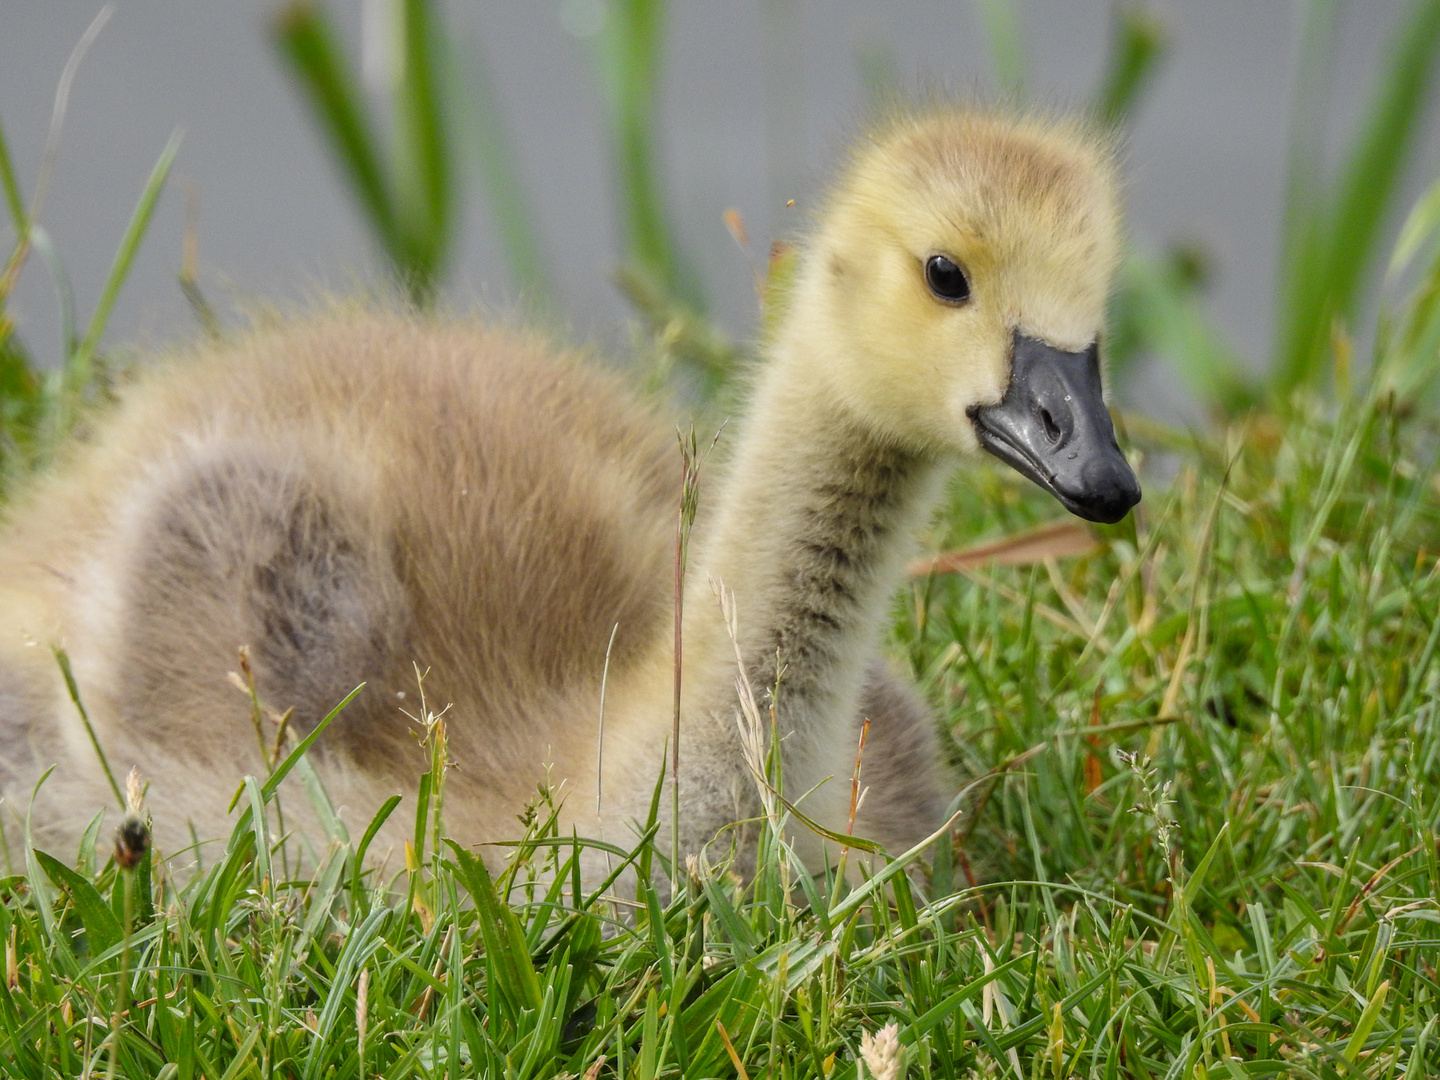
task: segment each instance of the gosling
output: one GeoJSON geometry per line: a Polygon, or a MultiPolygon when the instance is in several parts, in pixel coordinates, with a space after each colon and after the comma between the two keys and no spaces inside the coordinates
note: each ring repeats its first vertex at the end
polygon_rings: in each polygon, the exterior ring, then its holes
{"type": "MultiPolygon", "coordinates": [[[[560,793],[562,827],[623,844],[646,814],[672,729],[673,586],[680,465],[673,434],[613,376],[527,332],[340,306],[157,366],[126,391],[118,408],[12,507],[0,548],[0,795],[31,821],[40,845],[66,851],[107,798],[108,783],[51,651],[65,649],[96,736],[117,772],[136,764],[149,782],[157,843],[168,852],[226,831],[225,809],[241,775],[263,771],[247,700],[227,679],[245,645],[261,696],[304,733],[359,682],[367,686],[316,743],[315,764],[333,799],[364,819],[389,794],[411,790],[424,758],[415,750],[416,664],[430,705],[450,705],[446,827],[468,846],[516,838],[518,814],[543,783],[560,793]]],[[[1103,400],[1098,344],[1119,245],[1116,188],[1108,146],[1077,123],[945,107],[893,116],[860,138],[804,243],[780,321],[753,376],[748,415],[725,434],[734,450],[697,526],[684,601],[678,842],[693,854],[760,806],[737,733],[738,670],[759,695],[774,686],[786,792],[820,825],[846,831],[860,725],[873,721],[860,772],[868,792],[852,828],[898,852],[941,825],[952,791],[928,707],[879,657],[880,632],[914,538],[954,463],[988,450],[1089,520],[1117,522],[1141,497],[1103,400]],[[716,582],[733,597],[734,641],[713,591],[716,582]]],[[[823,841],[802,829],[794,839],[804,859],[824,859],[823,841]]]]}

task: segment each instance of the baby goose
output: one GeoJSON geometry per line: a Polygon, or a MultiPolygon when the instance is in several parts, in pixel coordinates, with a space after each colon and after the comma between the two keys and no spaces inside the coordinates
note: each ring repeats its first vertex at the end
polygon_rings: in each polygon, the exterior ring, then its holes
{"type": "MultiPolygon", "coordinates": [[[[100,743],[118,769],[136,763],[151,780],[158,843],[174,852],[189,834],[224,835],[224,808],[240,774],[260,769],[246,701],[226,680],[240,645],[248,645],[261,695],[305,729],[362,679],[369,686],[321,738],[317,765],[334,799],[364,813],[415,777],[413,663],[429,669],[428,700],[451,705],[447,827],[466,844],[514,837],[517,814],[542,781],[561,786],[565,826],[623,843],[646,811],[671,727],[673,680],[671,601],[679,463],[672,436],[612,378],[527,336],[480,325],[343,309],[252,335],[143,377],[93,438],[16,506],[0,550],[0,792],[21,810],[40,771],[59,762],[33,805],[43,844],[76,836],[107,791],[87,734],[46,646],[64,645],[100,743]],[[603,748],[597,723],[605,675],[603,748]]],[[[1091,520],[1118,521],[1141,497],[1102,401],[1098,346],[1118,245],[1114,185],[1107,150],[1075,125],[947,108],[893,118],[860,143],[818,219],[755,384],[727,474],[697,531],[685,607],[680,775],[682,850],[694,853],[758,805],[737,736],[736,653],[710,582],[732,592],[744,672],[757,693],[774,686],[787,792],[824,826],[844,830],[860,723],[875,720],[861,772],[870,790],[854,829],[900,851],[936,828],[949,797],[928,708],[878,660],[878,635],[917,527],[931,511],[944,475],[957,459],[988,449],[1091,520]]],[[[817,842],[798,837],[804,857],[821,857],[817,842]]]]}

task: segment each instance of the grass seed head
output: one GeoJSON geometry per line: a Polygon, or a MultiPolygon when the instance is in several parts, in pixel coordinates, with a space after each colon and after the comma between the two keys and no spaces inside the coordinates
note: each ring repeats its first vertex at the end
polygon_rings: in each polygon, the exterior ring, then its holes
{"type": "Polygon", "coordinates": [[[115,863],[123,870],[131,872],[139,863],[151,847],[151,834],[144,807],[145,785],[142,780],[137,767],[132,767],[126,782],[126,812],[115,833],[114,846],[115,863]]]}
{"type": "Polygon", "coordinates": [[[903,1048],[898,1037],[898,1024],[890,1023],[872,1035],[868,1033],[862,1035],[860,1052],[867,1071],[874,1080],[901,1080],[904,1071],[903,1048]]]}

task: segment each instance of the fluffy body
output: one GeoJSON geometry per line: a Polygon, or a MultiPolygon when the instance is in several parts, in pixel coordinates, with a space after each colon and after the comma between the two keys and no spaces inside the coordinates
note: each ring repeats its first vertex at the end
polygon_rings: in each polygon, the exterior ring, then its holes
{"type": "MultiPolygon", "coordinates": [[[[451,706],[447,824],[459,841],[476,844],[516,836],[516,815],[543,781],[561,786],[566,825],[623,843],[647,807],[671,728],[673,558],[680,465],[672,433],[610,376],[523,333],[340,309],[204,351],[143,377],[96,434],[16,507],[0,553],[0,792],[22,811],[37,773],[58,761],[33,810],[43,843],[72,838],[106,798],[101,772],[47,646],[64,646],[100,739],[118,770],[136,763],[148,777],[161,847],[225,832],[224,808],[241,774],[261,768],[246,699],[226,680],[242,644],[250,649],[261,695],[304,730],[361,680],[368,687],[322,739],[318,766],[334,797],[364,819],[386,794],[410,789],[425,760],[414,744],[415,663],[428,670],[428,701],[451,706]],[[602,777],[597,727],[607,643],[618,625],[608,668],[602,777]]],[[[755,375],[748,417],[725,436],[735,447],[695,539],[686,603],[681,752],[681,845],[694,852],[759,806],[736,736],[736,657],[711,582],[734,592],[742,666],[757,693],[776,685],[787,791],[826,826],[845,829],[859,725],[873,721],[861,778],[870,788],[855,830],[903,850],[937,827],[951,792],[927,707],[876,658],[886,607],[948,466],[978,448],[966,411],[1004,396],[1015,330],[1075,351],[1098,337],[1117,246],[1114,195],[1106,151],[1072,126],[945,109],[892,119],[859,145],[807,243],[777,331],[755,375]],[[924,260],[939,251],[963,267],[973,291],[965,305],[942,304],[925,288],[924,260]]],[[[818,839],[797,836],[803,855],[820,858],[818,839]]]]}
{"type": "MultiPolygon", "coordinates": [[[[262,768],[245,698],[227,680],[241,644],[249,647],[261,695],[304,731],[362,680],[369,685],[327,736],[325,756],[344,800],[371,809],[375,797],[411,787],[424,758],[415,748],[416,662],[430,670],[425,689],[432,704],[453,702],[452,755],[461,767],[451,810],[461,836],[488,839],[513,832],[514,818],[553,760],[577,779],[593,773],[597,677],[614,624],[616,673],[632,668],[664,619],[673,458],[662,427],[609,377],[569,357],[555,358],[539,341],[471,324],[442,326],[344,309],[166,367],[134,386],[112,422],[18,510],[0,562],[0,595],[7,623],[3,668],[40,708],[7,710],[8,750],[21,734],[30,754],[5,753],[6,761],[46,765],[63,749],[66,766],[42,789],[43,817],[73,832],[104,798],[92,748],[45,645],[63,644],[102,743],[118,769],[135,763],[149,777],[162,837],[175,844],[191,815],[202,835],[223,835],[223,810],[239,776],[262,768]]],[[[12,800],[29,793],[6,783],[12,800]]]]}

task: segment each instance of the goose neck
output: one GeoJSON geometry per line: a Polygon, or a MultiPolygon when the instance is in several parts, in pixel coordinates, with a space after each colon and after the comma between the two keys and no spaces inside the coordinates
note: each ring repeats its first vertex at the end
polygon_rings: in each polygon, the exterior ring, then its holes
{"type": "MultiPolygon", "coordinates": [[[[890,596],[900,579],[915,528],[931,508],[940,475],[940,463],[874,435],[822,386],[809,363],[784,363],[781,356],[758,385],[756,403],[744,429],[691,589],[708,593],[710,578],[734,593],[739,638],[747,674],[758,695],[779,682],[777,707],[787,720],[786,729],[803,742],[808,728],[822,738],[834,724],[852,719],[862,672],[873,650],[890,596]]],[[[719,674],[711,688],[730,701],[734,677],[733,649],[728,674],[719,674]]],[[[716,606],[712,596],[692,596],[692,602],[716,606]]]]}

